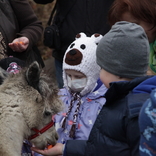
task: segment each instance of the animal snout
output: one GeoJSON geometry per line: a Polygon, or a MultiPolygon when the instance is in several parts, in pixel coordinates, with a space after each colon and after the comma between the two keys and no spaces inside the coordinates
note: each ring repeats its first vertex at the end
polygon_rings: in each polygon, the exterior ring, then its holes
{"type": "Polygon", "coordinates": [[[51,112],[47,111],[45,111],[44,114],[45,118],[46,117],[51,115],[51,112]]]}
{"type": "Polygon", "coordinates": [[[49,144],[54,145],[56,144],[59,137],[58,138],[58,134],[55,130],[55,132],[53,132],[52,139],[51,139],[49,143],[48,141],[49,144]]]}
{"type": "Polygon", "coordinates": [[[58,139],[58,135],[56,131],[54,126],[52,127],[45,132],[40,135],[32,140],[31,141],[36,147],[40,149],[44,149],[46,148],[48,144],[54,145],[56,144],[58,139]]]}

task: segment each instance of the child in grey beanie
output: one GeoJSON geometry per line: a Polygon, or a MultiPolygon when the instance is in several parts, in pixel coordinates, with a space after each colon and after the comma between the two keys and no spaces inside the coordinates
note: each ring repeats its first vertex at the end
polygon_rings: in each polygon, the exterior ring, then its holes
{"type": "Polygon", "coordinates": [[[85,156],[95,155],[100,156],[101,154],[107,156],[139,156],[139,144],[140,132],[138,126],[138,117],[141,107],[145,100],[149,97],[149,93],[146,93],[146,87],[140,87],[140,92],[137,94],[133,94],[133,90],[140,85],[149,78],[146,74],[148,66],[149,52],[150,48],[149,47],[148,39],[143,28],[136,24],[123,21],[119,22],[112,26],[111,30],[101,39],[97,47],[96,53],[97,59],[97,64],[101,67],[100,76],[101,81],[103,82],[108,89],[105,94],[106,102],[97,118],[95,123],[90,134],[89,140],[87,142],[87,147],[85,152],[85,156]]]}

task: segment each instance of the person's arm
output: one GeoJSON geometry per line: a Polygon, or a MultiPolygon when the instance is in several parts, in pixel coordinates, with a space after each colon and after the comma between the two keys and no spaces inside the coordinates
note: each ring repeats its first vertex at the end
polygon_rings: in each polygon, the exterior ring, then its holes
{"type": "Polygon", "coordinates": [[[56,145],[49,149],[46,149],[42,150],[38,149],[35,147],[31,147],[31,150],[43,155],[48,156],[58,156],[63,154],[63,151],[64,145],[60,143],[57,143],[56,145]]]}
{"type": "Polygon", "coordinates": [[[41,150],[34,147],[31,147],[31,150],[43,155],[48,156],[57,156],[61,155],[66,156],[85,156],[85,152],[86,142],[85,140],[68,140],[65,145],[64,145],[60,143],[58,143],[53,147],[49,149],[41,150]]]}
{"type": "Polygon", "coordinates": [[[138,118],[136,117],[129,120],[131,121],[128,122],[127,129],[127,135],[126,133],[127,137],[127,140],[130,148],[131,154],[132,156],[136,155],[134,156],[139,156],[139,147],[140,137],[140,133],[138,125],[138,118]],[[135,131],[135,133],[133,132],[132,131],[133,128],[135,131]]]}
{"type": "Polygon", "coordinates": [[[33,1],[39,4],[45,4],[53,2],[55,0],[35,0],[33,1]]]}
{"type": "Polygon", "coordinates": [[[86,142],[88,141],[84,140],[68,140],[65,145],[64,150],[63,156],[85,156],[85,154],[86,142]]]}
{"type": "Polygon", "coordinates": [[[15,38],[10,44],[9,42],[9,47],[14,51],[18,52],[22,52],[26,50],[28,48],[29,44],[29,39],[26,37],[18,37],[20,38],[15,38]]]}
{"type": "Polygon", "coordinates": [[[20,32],[16,34],[18,35],[15,37],[24,37],[28,38],[29,42],[28,48],[35,44],[42,36],[43,30],[42,24],[38,19],[31,6],[28,0],[10,0],[12,6],[16,16],[19,26],[20,32]]]}

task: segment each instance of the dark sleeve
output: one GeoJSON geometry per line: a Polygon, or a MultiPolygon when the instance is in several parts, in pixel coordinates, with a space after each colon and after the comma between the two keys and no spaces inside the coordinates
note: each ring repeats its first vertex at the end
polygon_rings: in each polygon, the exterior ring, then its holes
{"type": "Polygon", "coordinates": [[[20,31],[21,32],[17,33],[17,37],[24,36],[28,38],[29,40],[29,47],[32,47],[33,44],[37,43],[38,40],[42,37],[43,29],[42,24],[38,19],[31,6],[28,0],[10,0],[12,6],[16,16],[19,26],[20,31]]]}
{"type": "Polygon", "coordinates": [[[55,0],[35,0],[33,1],[39,4],[45,4],[53,2],[55,0]]]}
{"type": "Polygon", "coordinates": [[[126,131],[127,132],[126,134],[128,143],[130,148],[131,155],[134,156],[140,156],[139,151],[140,137],[139,120],[138,122],[139,118],[138,120],[140,113],[140,109],[141,109],[144,102],[148,99],[150,94],[148,93],[141,93],[137,94],[129,94],[128,102],[129,112],[128,110],[126,131]]]}
{"type": "Polygon", "coordinates": [[[127,140],[130,148],[131,154],[133,156],[139,156],[139,151],[140,135],[138,120],[138,117],[136,117],[131,119],[130,118],[127,128],[127,140]]]}
{"type": "Polygon", "coordinates": [[[66,143],[63,156],[85,156],[85,153],[86,143],[88,141],[84,140],[68,140],[66,143]]]}

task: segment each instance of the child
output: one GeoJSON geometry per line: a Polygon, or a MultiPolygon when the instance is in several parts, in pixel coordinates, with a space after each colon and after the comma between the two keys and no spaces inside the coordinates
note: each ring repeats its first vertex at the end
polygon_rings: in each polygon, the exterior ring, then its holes
{"type": "Polygon", "coordinates": [[[115,0],[111,7],[109,11],[108,20],[110,25],[112,25],[119,21],[126,21],[138,24],[142,26],[147,34],[150,45],[150,49],[149,66],[150,67],[147,73],[149,75],[156,75],[156,52],[155,54],[156,48],[156,6],[156,1],[154,0],[115,0]]]}
{"type": "Polygon", "coordinates": [[[60,95],[63,102],[65,106],[65,110],[58,115],[55,116],[55,126],[59,136],[58,142],[64,144],[68,140],[84,140],[88,139],[89,134],[98,114],[105,103],[105,98],[103,97],[107,89],[100,80],[98,80],[100,72],[100,66],[96,62],[96,51],[97,45],[101,39],[103,35],[94,34],[90,37],[88,37],[83,33],[81,33],[76,36],[76,40],[70,44],[64,56],[63,63],[63,72],[64,88],[60,90],[60,95]]]}
{"type": "Polygon", "coordinates": [[[144,93],[145,88],[141,88],[143,91],[137,94],[133,94],[133,89],[144,81],[150,77],[146,75],[148,65],[149,53],[149,45],[147,37],[143,28],[136,24],[123,21],[119,22],[112,26],[111,30],[101,39],[96,51],[97,61],[98,65],[101,67],[100,76],[101,81],[109,88],[105,94],[106,102],[99,114],[90,133],[88,141],[82,140],[68,140],[65,145],[59,143],[54,147],[49,150],[36,150],[40,153],[47,155],[56,155],[63,154],[67,156],[96,156],[139,156],[139,144],[140,134],[138,124],[138,115],[143,102],[149,97],[149,93],[144,93]]]}
{"type": "Polygon", "coordinates": [[[76,36],[76,40],[72,43],[71,43],[66,52],[64,57],[63,64],[63,77],[65,89],[61,89],[60,93],[62,96],[62,100],[66,107],[64,112],[59,115],[55,117],[56,128],[58,132],[59,136],[58,142],[64,143],[68,140],[75,139],[73,140],[87,139],[90,131],[94,123],[96,118],[102,107],[105,102],[105,98],[103,96],[106,91],[106,87],[102,83],[101,81],[97,81],[99,77],[100,72],[100,68],[96,62],[96,49],[97,45],[102,37],[101,35],[97,35],[95,34],[88,38],[84,33],[81,33],[76,36]]]}

